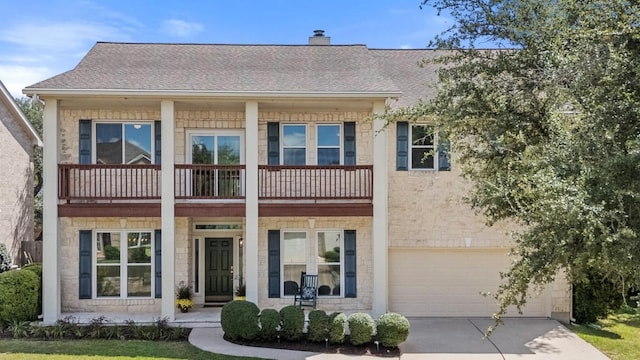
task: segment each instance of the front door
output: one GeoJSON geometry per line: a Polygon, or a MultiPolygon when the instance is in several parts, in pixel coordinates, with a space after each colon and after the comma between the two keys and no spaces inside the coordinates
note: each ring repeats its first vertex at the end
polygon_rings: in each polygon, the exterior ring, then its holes
{"type": "Polygon", "coordinates": [[[233,238],[205,238],[205,302],[211,302],[228,301],[233,299],[233,238]]]}

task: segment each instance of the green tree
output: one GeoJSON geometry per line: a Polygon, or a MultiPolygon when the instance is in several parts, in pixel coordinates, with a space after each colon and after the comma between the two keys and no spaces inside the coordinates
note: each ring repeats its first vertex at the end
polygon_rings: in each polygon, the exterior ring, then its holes
{"type": "Polygon", "coordinates": [[[453,26],[433,40],[429,46],[445,50],[436,61],[440,65],[437,95],[432,99],[411,107],[387,113],[388,120],[430,118],[451,141],[454,165],[474,184],[467,198],[471,206],[485,216],[489,225],[502,221],[518,224],[512,252],[516,259],[495,295],[499,302],[498,319],[510,305],[523,306],[530,287],[542,286],[554,280],[560,271],[565,271],[571,282],[582,282],[595,270],[618,285],[621,293],[628,287],[640,285],[640,85],[640,8],[636,0],[434,0],[421,3],[423,8],[431,7],[453,18],[453,26]],[[491,44],[499,48],[491,51],[478,49],[491,44]]]}
{"type": "MultiPolygon", "coordinates": [[[[43,184],[42,162],[43,150],[41,146],[34,146],[33,151],[34,175],[34,222],[34,238],[37,239],[41,238],[43,213],[42,212],[42,196],[41,191],[43,184]]],[[[31,98],[24,97],[20,98],[15,98],[16,102],[24,114],[34,127],[40,137],[42,137],[43,123],[43,107],[31,98]]]]}

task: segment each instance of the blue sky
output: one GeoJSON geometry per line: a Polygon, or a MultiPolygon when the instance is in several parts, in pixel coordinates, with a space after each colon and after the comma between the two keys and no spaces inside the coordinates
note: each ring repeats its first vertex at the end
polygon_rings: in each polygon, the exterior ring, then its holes
{"type": "Polygon", "coordinates": [[[0,15],[0,79],[14,96],[22,96],[21,89],[27,86],[73,68],[97,41],[236,44],[306,44],[314,29],[324,29],[332,44],[365,44],[371,48],[424,48],[434,36],[451,25],[450,19],[437,15],[432,8],[419,9],[420,0],[339,0],[299,1],[269,0],[258,1],[238,0],[167,1],[127,0],[38,0],[16,1],[3,0],[0,15]]]}

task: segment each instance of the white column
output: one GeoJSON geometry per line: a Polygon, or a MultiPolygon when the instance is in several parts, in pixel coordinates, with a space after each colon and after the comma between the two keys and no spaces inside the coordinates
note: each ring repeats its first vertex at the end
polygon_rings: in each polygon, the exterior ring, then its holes
{"type": "MultiPolygon", "coordinates": [[[[380,119],[373,120],[373,179],[373,227],[372,231],[373,237],[373,262],[372,266],[373,272],[373,295],[372,316],[377,317],[387,312],[388,292],[388,227],[387,223],[388,219],[387,215],[388,207],[388,136],[385,127],[385,121],[380,119]]],[[[373,110],[373,114],[382,114],[385,110],[385,101],[379,101],[374,103],[373,110]]]]}
{"type": "Polygon", "coordinates": [[[175,318],[175,233],[174,163],[174,132],[175,123],[174,118],[174,105],[173,101],[167,100],[161,100],[161,148],[162,152],[161,161],[161,215],[162,247],[161,251],[162,261],[162,286],[161,317],[168,318],[172,322],[175,318]]]}
{"type": "Polygon", "coordinates": [[[246,166],[245,177],[246,188],[245,193],[246,218],[245,225],[245,240],[246,270],[245,274],[246,294],[247,300],[258,304],[258,225],[259,221],[258,212],[258,103],[254,101],[245,103],[245,116],[246,128],[245,141],[246,147],[245,162],[246,166]]]}
{"type": "Polygon", "coordinates": [[[58,104],[58,99],[46,99],[43,115],[43,142],[44,146],[43,155],[43,250],[43,318],[44,323],[53,323],[57,321],[61,312],[59,262],[58,209],[58,200],[57,196],[58,182],[57,170],[58,166],[58,144],[57,140],[58,104]]]}

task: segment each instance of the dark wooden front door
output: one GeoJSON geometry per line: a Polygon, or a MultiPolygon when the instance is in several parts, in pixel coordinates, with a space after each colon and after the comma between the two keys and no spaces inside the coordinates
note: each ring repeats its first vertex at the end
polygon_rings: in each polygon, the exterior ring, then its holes
{"type": "Polygon", "coordinates": [[[216,301],[228,301],[233,299],[233,238],[205,238],[205,301],[209,302],[216,301]]]}

